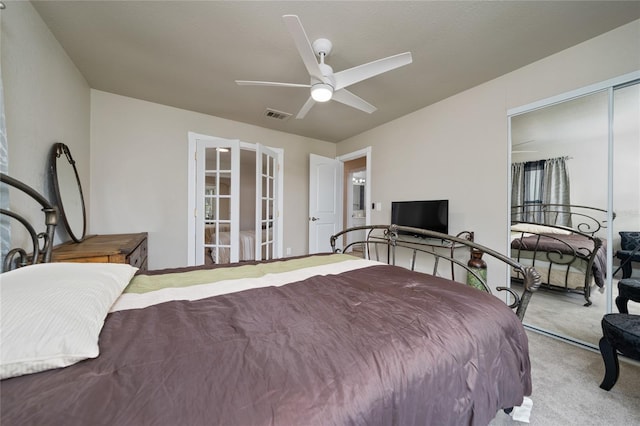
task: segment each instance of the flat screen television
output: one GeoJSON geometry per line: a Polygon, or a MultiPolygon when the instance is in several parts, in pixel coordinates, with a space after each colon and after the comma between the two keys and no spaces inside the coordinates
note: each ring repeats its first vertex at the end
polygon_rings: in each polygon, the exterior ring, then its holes
{"type": "Polygon", "coordinates": [[[392,202],[391,215],[391,223],[401,226],[405,226],[419,228],[438,232],[448,234],[448,200],[424,200],[422,201],[402,201],[392,202]]]}

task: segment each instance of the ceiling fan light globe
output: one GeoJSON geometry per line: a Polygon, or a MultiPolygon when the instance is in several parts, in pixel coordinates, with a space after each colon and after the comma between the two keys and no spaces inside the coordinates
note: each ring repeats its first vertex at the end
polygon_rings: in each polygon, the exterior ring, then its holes
{"type": "Polygon", "coordinates": [[[329,85],[324,83],[320,83],[312,86],[311,91],[311,97],[317,102],[325,102],[329,101],[332,97],[333,93],[333,88],[329,85]]]}

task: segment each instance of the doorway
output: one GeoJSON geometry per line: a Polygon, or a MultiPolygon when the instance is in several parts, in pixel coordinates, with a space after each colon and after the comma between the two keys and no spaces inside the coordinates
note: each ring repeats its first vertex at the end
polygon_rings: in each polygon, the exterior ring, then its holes
{"type": "Polygon", "coordinates": [[[344,164],[343,191],[345,195],[345,201],[343,204],[343,223],[348,227],[366,225],[371,225],[371,220],[372,200],[371,196],[372,186],[372,173],[371,160],[372,150],[370,146],[366,148],[336,157],[344,164]]]}
{"type": "MultiPolygon", "coordinates": [[[[343,223],[348,227],[364,226],[366,223],[365,194],[366,178],[366,157],[360,157],[360,158],[344,162],[344,194],[343,223]]],[[[350,232],[347,236],[346,246],[348,246],[356,241],[363,241],[365,238],[365,230],[357,232],[350,232]]],[[[363,248],[362,245],[354,245],[349,251],[356,251],[361,253],[363,248]]]]}
{"type": "MultiPolygon", "coordinates": [[[[353,198],[353,189],[352,178],[354,173],[359,173],[360,179],[364,179],[358,190],[358,199],[364,201],[358,205],[363,208],[355,214],[358,216],[354,218],[358,224],[369,225],[371,213],[371,146],[357,151],[339,156],[334,159],[326,158],[310,154],[309,191],[309,254],[327,251],[329,247],[329,237],[345,227],[354,226],[350,216],[354,213],[353,205],[349,201],[349,193],[353,198]],[[319,207],[323,205],[328,206],[335,206],[336,214],[332,214],[331,224],[322,216],[319,207]],[[332,169],[330,175],[335,177],[331,185],[326,185],[327,179],[319,179],[323,169],[332,169]],[[319,224],[326,230],[333,230],[322,233],[319,224]],[[321,185],[317,184],[322,180],[325,184],[321,185]],[[318,202],[324,200],[322,204],[318,202]]],[[[340,249],[345,246],[344,241],[339,241],[338,245],[340,249]]],[[[335,209],[323,208],[328,211],[335,209]]]]}
{"type": "Polygon", "coordinates": [[[282,257],[282,229],[283,217],[281,213],[283,204],[282,172],[282,150],[238,141],[197,134],[189,132],[189,176],[188,265],[221,264],[243,261],[264,260],[282,257]]]}

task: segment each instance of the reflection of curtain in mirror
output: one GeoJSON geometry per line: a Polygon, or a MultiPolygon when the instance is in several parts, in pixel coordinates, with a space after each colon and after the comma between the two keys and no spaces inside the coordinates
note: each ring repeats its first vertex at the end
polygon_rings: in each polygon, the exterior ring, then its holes
{"type": "Polygon", "coordinates": [[[521,163],[516,163],[512,164],[512,174],[513,178],[512,189],[512,211],[514,206],[519,206],[518,211],[513,213],[512,219],[522,221],[539,223],[542,219],[540,207],[542,200],[542,185],[544,160],[521,163]]]}
{"type": "Polygon", "coordinates": [[[543,213],[540,204],[563,204],[567,205],[570,203],[569,176],[566,164],[566,157],[552,159],[517,163],[512,163],[512,220],[570,226],[571,222],[568,208],[558,206],[552,207],[543,213]]]}
{"type": "MultiPolygon", "coordinates": [[[[569,174],[566,162],[567,157],[561,157],[546,160],[544,166],[543,189],[543,203],[548,204],[559,204],[566,205],[570,204],[570,193],[569,174]]],[[[571,226],[571,215],[568,207],[558,207],[551,208],[553,211],[545,212],[545,223],[567,226],[571,226]]]]}

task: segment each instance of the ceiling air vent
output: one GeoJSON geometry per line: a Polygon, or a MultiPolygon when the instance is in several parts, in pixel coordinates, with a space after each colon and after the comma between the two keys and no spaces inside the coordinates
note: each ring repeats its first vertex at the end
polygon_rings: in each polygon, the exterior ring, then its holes
{"type": "Polygon", "coordinates": [[[268,118],[284,121],[291,117],[292,114],[268,108],[267,108],[265,112],[265,116],[268,118]]]}

